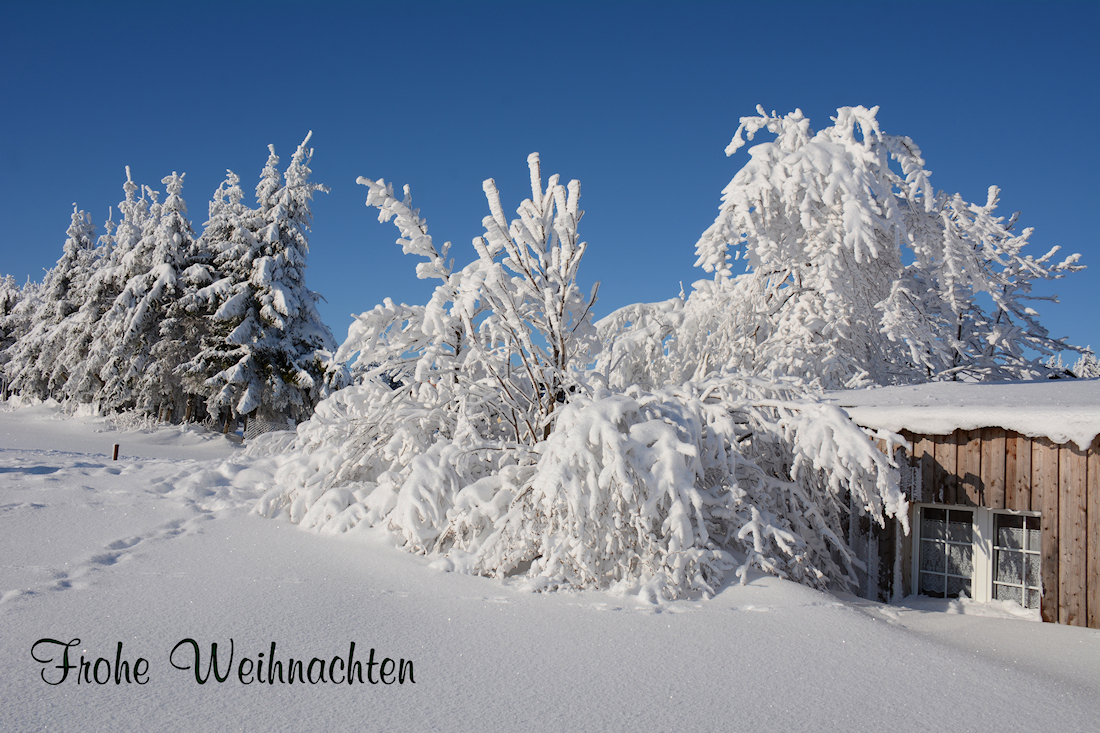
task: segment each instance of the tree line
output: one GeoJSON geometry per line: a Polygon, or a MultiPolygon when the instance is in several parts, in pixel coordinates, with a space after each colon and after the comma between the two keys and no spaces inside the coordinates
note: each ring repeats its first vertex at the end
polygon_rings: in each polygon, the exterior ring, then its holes
{"type": "Polygon", "coordinates": [[[75,207],[61,257],[41,281],[18,286],[11,275],[0,279],[0,358],[5,392],[28,398],[92,405],[98,413],[133,409],[169,419],[195,420],[207,417],[253,416],[279,422],[305,419],[342,372],[330,369],[335,340],[315,308],[320,296],[306,287],[305,273],[313,193],[328,189],[310,181],[308,135],[281,173],[273,145],[256,187],[256,207],[245,206],[239,179],[231,170],[215,192],[203,232],[196,235],[182,195],[184,175],[174,173],[162,179],[166,195],[133,181],[128,167],[119,221],[108,220],[99,238],[89,215],[75,207]]]}

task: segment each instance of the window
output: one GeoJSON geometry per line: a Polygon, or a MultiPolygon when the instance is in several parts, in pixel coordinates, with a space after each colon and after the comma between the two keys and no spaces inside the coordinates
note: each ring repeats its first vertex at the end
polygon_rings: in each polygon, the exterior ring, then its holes
{"type": "Polygon", "coordinates": [[[1034,516],[994,513],[993,582],[993,599],[1013,600],[1028,608],[1038,608],[1041,592],[1040,577],[1041,538],[1039,518],[1034,516]]]}
{"type": "Polygon", "coordinates": [[[966,596],[981,601],[993,599],[1014,601],[1028,608],[1039,608],[1041,593],[1041,542],[1040,519],[1038,514],[985,509],[935,505],[917,505],[917,525],[919,529],[913,567],[916,593],[937,598],[966,596]]]}
{"type": "Polygon", "coordinates": [[[972,598],[974,511],[928,507],[923,510],[921,520],[920,569],[918,593],[934,597],[957,597],[962,593],[972,598]]]}

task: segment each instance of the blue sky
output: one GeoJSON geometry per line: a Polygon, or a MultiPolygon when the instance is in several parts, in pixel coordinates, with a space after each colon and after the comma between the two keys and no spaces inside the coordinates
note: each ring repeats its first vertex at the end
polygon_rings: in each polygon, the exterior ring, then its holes
{"type": "Polygon", "coordinates": [[[451,240],[459,262],[468,261],[486,209],[480,182],[494,176],[509,212],[528,194],[526,155],[538,150],[545,171],[582,181],[582,238],[590,243],[580,278],[584,289],[601,280],[598,316],[628,303],[665,299],[706,275],[694,267],[693,244],[716,215],[721,189],[749,158],[744,150],[729,159],[722,153],[742,117],[760,105],[784,114],[799,106],[819,130],[840,105],[878,105],[884,132],[909,136],[922,148],[934,185],[981,203],[990,184],[1002,187],[1002,212],[1022,211],[1021,225],[1033,227],[1034,256],[1057,244],[1081,255],[1089,269],[1043,289],[1063,302],[1036,305],[1052,335],[1100,348],[1100,239],[1094,221],[1100,207],[1100,2],[1049,3],[901,2],[619,3],[256,3],[8,3],[0,13],[0,219],[0,273],[38,280],[60,255],[73,201],[101,223],[121,197],[126,164],[136,180],[163,191],[160,179],[173,171],[187,172],[184,196],[197,231],[206,219],[207,202],[230,167],[252,191],[272,142],[285,163],[309,129],[313,131],[313,177],[333,190],[316,198],[308,284],[326,298],[321,314],[340,340],[355,313],[388,298],[425,303],[432,284],[414,278],[415,259],[400,254],[393,225],[377,223],[355,178],[362,175],[410,185],[436,241],[451,240]]]}

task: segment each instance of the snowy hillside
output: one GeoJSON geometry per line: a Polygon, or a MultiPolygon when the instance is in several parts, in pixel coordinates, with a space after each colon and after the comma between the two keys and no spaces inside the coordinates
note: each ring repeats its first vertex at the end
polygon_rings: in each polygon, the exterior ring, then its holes
{"type": "Polygon", "coordinates": [[[425,559],[393,549],[391,538],[366,529],[326,537],[251,512],[275,470],[269,461],[245,458],[238,445],[215,435],[177,428],[151,432],[109,432],[101,418],[59,420],[53,407],[0,411],[0,529],[5,555],[0,567],[0,730],[755,730],[1091,730],[1100,718],[1100,632],[1015,619],[1010,607],[914,599],[904,608],[846,600],[775,578],[752,575],[749,585],[724,585],[714,597],[654,604],[601,592],[528,594],[507,583],[430,569],[425,559]],[[352,641],[365,668],[374,649],[376,681],[387,659],[406,661],[404,684],[320,683],[317,670],[341,678],[352,641]],[[310,668],[315,684],[266,682],[273,642],[275,661],[322,659],[310,668]],[[196,682],[193,649],[184,639],[194,639],[201,650],[203,677],[213,642],[225,681],[196,682]],[[117,643],[124,661],[145,660],[144,683],[115,683],[117,643]],[[41,639],[73,644],[68,678],[59,684],[62,646],[41,639]],[[93,666],[87,674],[109,682],[76,681],[82,654],[93,666]],[[109,459],[114,443],[121,444],[119,461],[109,459]]]}

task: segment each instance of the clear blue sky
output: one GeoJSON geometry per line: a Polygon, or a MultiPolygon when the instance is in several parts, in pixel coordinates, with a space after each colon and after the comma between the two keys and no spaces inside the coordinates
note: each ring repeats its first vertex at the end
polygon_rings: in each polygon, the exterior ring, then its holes
{"type": "Polygon", "coordinates": [[[669,298],[706,274],[694,268],[693,244],[716,215],[721,189],[748,159],[744,150],[728,160],[722,153],[742,117],[760,105],[784,114],[800,106],[819,130],[840,105],[879,105],[883,131],[910,136],[922,148],[934,185],[982,203],[990,183],[1002,187],[1002,212],[1022,211],[1036,257],[1055,244],[1082,255],[1089,269],[1045,289],[1063,302],[1036,306],[1053,335],[1100,349],[1100,184],[1100,2],[1051,3],[901,2],[617,3],[245,3],[8,3],[0,16],[0,221],[0,273],[36,279],[60,256],[73,201],[100,223],[123,196],[124,166],[131,165],[135,180],[163,191],[160,179],[174,170],[187,173],[184,195],[197,231],[206,219],[207,203],[229,167],[252,192],[272,142],[285,164],[308,130],[313,130],[314,178],[332,188],[315,201],[308,284],[327,299],[321,313],[340,341],[355,313],[387,298],[424,303],[432,285],[414,278],[415,259],[400,255],[393,226],[376,222],[357,175],[408,183],[436,241],[451,240],[460,263],[474,258],[470,243],[487,211],[480,182],[495,177],[508,212],[529,194],[525,156],[540,151],[544,172],[582,181],[582,237],[591,245],[581,270],[582,288],[602,280],[597,316],[629,303],[669,298]]]}

